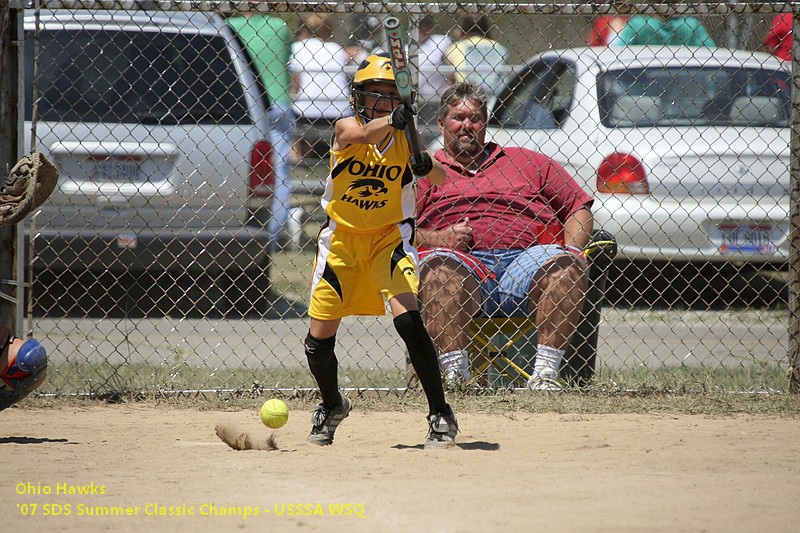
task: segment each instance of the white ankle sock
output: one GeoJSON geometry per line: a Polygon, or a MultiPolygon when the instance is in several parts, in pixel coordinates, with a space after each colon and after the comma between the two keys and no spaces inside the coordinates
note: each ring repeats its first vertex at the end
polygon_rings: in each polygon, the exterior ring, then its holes
{"type": "Polygon", "coordinates": [[[534,365],[534,374],[536,375],[540,374],[543,369],[551,369],[558,373],[561,362],[565,354],[565,350],[559,350],[549,346],[538,344],[537,347],[537,353],[534,365]]]}
{"type": "Polygon", "coordinates": [[[467,350],[457,350],[441,354],[439,358],[445,373],[445,378],[447,382],[460,381],[465,381],[470,378],[470,374],[468,356],[467,350]]]}

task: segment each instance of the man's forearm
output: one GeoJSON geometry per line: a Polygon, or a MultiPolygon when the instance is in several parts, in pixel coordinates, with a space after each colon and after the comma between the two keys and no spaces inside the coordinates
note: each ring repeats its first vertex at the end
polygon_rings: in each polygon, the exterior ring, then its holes
{"type": "Polygon", "coordinates": [[[422,247],[429,248],[445,246],[444,241],[439,230],[417,228],[417,246],[422,247]]]}
{"type": "Polygon", "coordinates": [[[593,228],[593,216],[591,212],[588,208],[582,208],[571,215],[564,223],[565,246],[573,246],[582,249],[590,242],[593,228]]]}

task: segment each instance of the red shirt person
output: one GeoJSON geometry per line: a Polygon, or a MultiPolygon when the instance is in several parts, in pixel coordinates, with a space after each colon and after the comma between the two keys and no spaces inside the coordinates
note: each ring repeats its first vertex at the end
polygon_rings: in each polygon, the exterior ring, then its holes
{"type": "Polygon", "coordinates": [[[487,157],[475,171],[466,170],[450,159],[444,150],[439,150],[435,155],[445,169],[448,178],[443,186],[433,186],[428,182],[420,182],[418,186],[418,227],[438,230],[450,227],[468,218],[472,229],[472,242],[466,247],[470,250],[525,249],[538,244],[563,243],[563,226],[569,217],[592,202],[592,198],[580,188],[563,167],[549,157],[526,149],[513,147],[505,148],[490,142],[485,147],[487,157]]]}
{"type": "Polygon", "coordinates": [[[764,50],[782,59],[790,61],[792,58],[792,15],[788,13],[778,15],[774,18],[769,32],[764,40],[764,50]]]}
{"type": "Polygon", "coordinates": [[[439,352],[439,357],[449,382],[470,378],[467,353],[469,321],[475,316],[527,316],[533,318],[538,334],[537,356],[528,386],[533,390],[562,390],[557,378],[558,369],[570,339],[575,332],[587,285],[586,263],[580,251],[590,240],[592,228],[591,199],[560,165],[545,155],[521,148],[503,147],[485,141],[487,113],[485,92],[473,83],[461,82],[444,92],[437,122],[444,136],[444,148],[434,155],[446,171],[447,178],[442,185],[430,186],[420,182],[418,192],[418,245],[429,250],[420,252],[421,296],[429,330],[439,352]]]}
{"type": "Polygon", "coordinates": [[[617,45],[622,31],[625,27],[628,21],[629,17],[620,15],[600,15],[593,21],[588,40],[588,46],[613,46],[617,45]]]}

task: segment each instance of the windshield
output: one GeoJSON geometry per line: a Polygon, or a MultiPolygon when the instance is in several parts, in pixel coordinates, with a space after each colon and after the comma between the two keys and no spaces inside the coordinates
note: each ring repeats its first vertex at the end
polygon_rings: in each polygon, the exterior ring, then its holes
{"type": "MultiPolygon", "coordinates": [[[[237,124],[250,123],[242,89],[223,38],[198,34],[79,30],[60,30],[41,32],[39,119],[49,121],[141,123],[150,124],[237,124]]],[[[30,121],[33,77],[33,34],[26,32],[26,118],[30,121]]]]}
{"type": "Polygon", "coordinates": [[[790,85],[789,74],[781,71],[749,68],[698,67],[650,67],[613,70],[601,74],[598,84],[598,94],[602,124],[607,127],[686,126],[735,126],[788,127],[790,116],[790,85]]]}

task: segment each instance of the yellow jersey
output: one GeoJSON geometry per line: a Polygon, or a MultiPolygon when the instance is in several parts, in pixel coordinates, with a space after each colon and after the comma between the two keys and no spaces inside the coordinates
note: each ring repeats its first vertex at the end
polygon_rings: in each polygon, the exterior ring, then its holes
{"type": "Polygon", "coordinates": [[[358,233],[367,233],[415,217],[416,204],[413,175],[409,164],[410,148],[404,132],[392,131],[380,145],[351,144],[338,151],[331,151],[328,176],[321,204],[329,218],[344,229],[358,233]]]}

